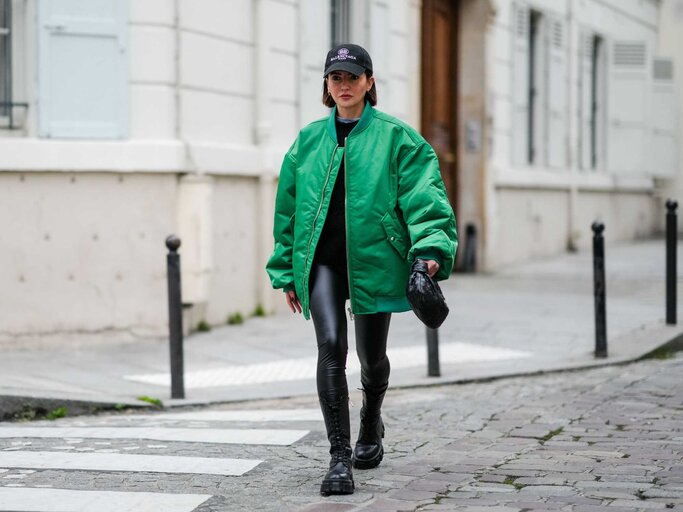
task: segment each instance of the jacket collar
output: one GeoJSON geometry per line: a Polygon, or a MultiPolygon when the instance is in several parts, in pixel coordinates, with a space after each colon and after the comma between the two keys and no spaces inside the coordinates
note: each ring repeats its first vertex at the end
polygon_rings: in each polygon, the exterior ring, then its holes
{"type": "MultiPolygon", "coordinates": [[[[352,131],[350,135],[354,135],[364,130],[372,120],[374,116],[374,108],[366,101],[362,115],[357,124],[352,131]]],[[[327,127],[329,135],[336,143],[337,139],[335,118],[336,119],[337,108],[335,104],[328,119],[327,127]]]]}

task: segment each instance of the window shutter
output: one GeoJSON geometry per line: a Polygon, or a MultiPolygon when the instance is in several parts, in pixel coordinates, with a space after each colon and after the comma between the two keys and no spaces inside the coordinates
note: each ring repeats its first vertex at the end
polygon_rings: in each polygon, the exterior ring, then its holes
{"type": "Polygon", "coordinates": [[[608,137],[608,168],[610,172],[621,174],[644,174],[647,128],[646,124],[647,100],[649,93],[647,70],[648,55],[645,43],[640,41],[634,42],[617,41],[612,44],[612,51],[608,137]]]}
{"type": "Polygon", "coordinates": [[[648,166],[651,174],[658,177],[671,177],[676,173],[678,166],[678,129],[676,113],[677,109],[674,81],[673,61],[671,59],[655,58],[653,64],[652,100],[650,117],[651,145],[648,155],[648,166]]]}
{"type": "Polygon", "coordinates": [[[330,3],[318,0],[300,0],[300,73],[301,81],[299,91],[300,122],[303,126],[325,115],[327,111],[321,102],[322,93],[324,60],[331,36],[330,31],[330,23],[324,22],[331,18],[330,3]]]}
{"type": "Polygon", "coordinates": [[[593,34],[585,31],[581,34],[578,60],[579,64],[579,152],[578,159],[580,168],[584,170],[591,170],[591,124],[592,96],[591,92],[592,82],[593,34]]]}
{"type": "Polygon", "coordinates": [[[529,81],[529,20],[530,14],[528,4],[518,1],[514,4],[512,25],[512,62],[513,66],[512,117],[513,136],[512,153],[512,160],[514,165],[528,165],[528,149],[529,81]]]}
{"type": "Polygon", "coordinates": [[[42,137],[99,139],[124,138],[128,133],[128,66],[127,41],[128,2],[124,0],[41,0],[38,5],[39,41],[38,85],[39,103],[39,130],[42,137]]]}
{"type": "Polygon", "coordinates": [[[547,131],[548,135],[547,144],[547,162],[550,167],[563,168],[567,165],[567,122],[566,114],[568,89],[567,84],[566,37],[566,26],[562,18],[550,18],[550,38],[548,46],[548,80],[547,131]]]}

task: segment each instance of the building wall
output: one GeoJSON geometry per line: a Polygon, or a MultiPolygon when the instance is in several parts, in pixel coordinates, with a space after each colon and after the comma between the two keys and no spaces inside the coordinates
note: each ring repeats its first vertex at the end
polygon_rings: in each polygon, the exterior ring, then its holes
{"type": "Polygon", "coordinates": [[[490,175],[487,190],[487,239],[483,251],[483,265],[487,268],[590,246],[592,221],[600,220],[606,224],[607,243],[650,235],[657,230],[660,202],[656,185],[658,174],[648,153],[653,129],[646,108],[637,112],[645,117],[632,124],[640,131],[625,132],[632,125],[618,118],[630,105],[650,98],[653,82],[650,72],[653,60],[659,53],[657,42],[658,2],[630,0],[625,2],[577,0],[559,2],[552,0],[508,1],[493,1],[495,12],[488,34],[487,89],[490,148],[488,164],[490,175]],[[515,18],[519,6],[539,12],[546,23],[542,43],[545,76],[541,84],[544,103],[540,114],[541,134],[538,162],[531,164],[525,161],[525,113],[519,106],[520,60],[516,47],[519,28],[515,18]],[[582,89],[585,85],[585,36],[598,34],[605,42],[604,94],[599,115],[602,123],[598,133],[599,151],[596,168],[592,169],[581,149],[588,139],[582,89]],[[645,60],[640,68],[627,70],[640,79],[628,95],[623,94],[623,82],[615,63],[615,45],[623,40],[645,44],[645,60]],[[631,136],[645,147],[639,150],[628,142],[631,136]],[[618,163],[626,159],[630,169],[618,163]]]}
{"type": "MultiPolygon", "coordinates": [[[[186,331],[202,320],[218,326],[233,312],[248,316],[260,305],[270,311],[283,307],[282,292],[272,290],[263,267],[272,249],[272,214],[280,160],[302,126],[329,113],[321,102],[323,59],[330,45],[329,1],[309,0],[207,0],[203,2],[155,0],[137,1],[117,0],[116,6],[128,5],[120,32],[107,36],[124,57],[126,124],[115,137],[96,138],[83,129],[75,136],[44,136],[39,99],[44,73],[40,41],[57,36],[46,27],[46,19],[37,0],[16,0],[15,99],[31,104],[15,131],[0,130],[0,216],[15,220],[0,234],[2,275],[0,342],[25,341],[52,334],[93,339],[110,332],[118,337],[163,336],[168,332],[164,238],[173,232],[181,237],[182,282],[186,331]]],[[[352,0],[352,39],[366,46],[375,60],[381,109],[415,124],[419,123],[419,0],[352,0]]],[[[89,2],[85,12],[98,14],[89,2]]]]}
{"type": "MultiPolygon", "coordinates": [[[[672,58],[674,65],[674,75],[677,99],[675,114],[678,120],[679,130],[679,137],[677,146],[678,170],[673,179],[663,184],[662,198],[670,197],[675,198],[683,205],[683,132],[681,128],[683,116],[683,0],[662,0],[659,20],[660,24],[659,38],[660,50],[661,54],[672,58]]],[[[683,231],[683,226],[679,224],[679,229],[683,231]]]]}
{"type": "Polygon", "coordinates": [[[0,276],[3,292],[0,297],[0,341],[31,339],[35,336],[60,332],[78,334],[118,331],[124,336],[159,334],[161,321],[166,315],[164,237],[174,229],[177,191],[177,181],[170,175],[98,173],[86,172],[0,172],[0,218],[4,219],[0,237],[0,266],[4,269],[0,276]]]}

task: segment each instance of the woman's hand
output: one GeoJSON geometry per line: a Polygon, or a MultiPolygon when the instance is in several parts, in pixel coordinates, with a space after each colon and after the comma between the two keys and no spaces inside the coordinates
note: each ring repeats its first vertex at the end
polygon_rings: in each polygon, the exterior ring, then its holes
{"type": "Polygon", "coordinates": [[[439,271],[440,267],[439,263],[434,260],[425,260],[428,266],[428,274],[430,277],[434,277],[434,275],[439,271]]]}
{"type": "Polygon", "coordinates": [[[296,292],[292,290],[285,293],[286,302],[293,313],[302,313],[302,307],[300,301],[297,296],[296,292]]]}

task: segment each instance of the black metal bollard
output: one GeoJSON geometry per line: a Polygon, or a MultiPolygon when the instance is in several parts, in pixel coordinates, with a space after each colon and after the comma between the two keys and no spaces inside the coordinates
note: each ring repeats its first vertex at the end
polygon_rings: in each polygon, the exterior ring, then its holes
{"type": "Polygon", "coordinates": [[[432,329],[427,326],[427,342],[428,364],[428,376],[433,377],[440,377],[440,369],[438,345],[439,345],[438,334],[438,329],[432,329]]]}
{"type": "Polygon", "coordinates": [[[603,358],[607,356],[606,313],[606,294],[605,271],[604,239],[602,234],[604,230],[604,224],[596,221],[592,225],[593,235],[593,256],[594,278],[594,288],[596,336],[595,357],[603,358]]]}
{"type": "Polygon", "coordinates": [[[171,398],[185,398],[184,381],[183,338],[181,289],[180,262],[180,256],[177,251],[181,244],[181,240],[173,234],[166,238],[166,245],[169,250],[167,257],[169,320],[170,357],[171,379],[171,398]]]}
{"type": "Polygon", "coordinates": [[[677,322],[677,224],[677,212],[678,202],[672,199],[667,199],[666,204],[667,211],[666,218],[666,323],[674,326],[677,322]]]}
{"type": "Polygon", "coordinates": [[[468,223],[465,228],[465,238],[464,255],[462,269],[465,272],[476,272],[476,256],[477,234],[476,226],[472,223],[468,223]]]}

